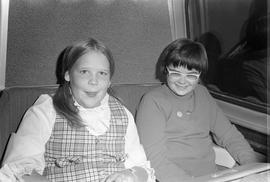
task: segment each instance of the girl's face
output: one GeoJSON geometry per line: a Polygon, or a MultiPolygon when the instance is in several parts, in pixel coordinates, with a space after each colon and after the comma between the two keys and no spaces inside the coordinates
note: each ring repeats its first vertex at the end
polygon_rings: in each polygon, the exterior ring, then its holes
{"type": "Polygon", "coordinates": [[[105,96],[108,89],[110,85],[110,67],[108,59],[102,53],[95,51],[87,53],[79,58],[74,64],[71,70],[65,73],[65,80],[70,82],[70,86],[74,97],[77,102],[82,106],[86,108],[92,108],[96,107],[100,105],[101,101],[105,96]]]}
{"type": "Polygon", "coordinates": [[[194,90],[198,82],[200,74],[200,72],[194,69],[190,70],[185,67],[181,66],[177,67],[174,67],[171,65],[167,67],[168,74],[167,75],[167,84],[170,89],[177,95],[181,96],[185,95],[194,90]]]}

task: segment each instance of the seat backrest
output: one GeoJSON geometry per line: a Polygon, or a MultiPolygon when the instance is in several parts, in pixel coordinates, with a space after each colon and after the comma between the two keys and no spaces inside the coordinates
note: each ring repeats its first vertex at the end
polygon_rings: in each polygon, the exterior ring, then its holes
{"type": "MultiPolygon", "coordinates": [[[[7,88],[1,91],[0,96],[0,157],[0,164],[2,163],[3,155],[9,139],[11,133],[16,131],[24,114],[28,108],[32,105],[41,94],[51,94],[55,92],[58,86],[59,85],[53,85],[51,86],[37,86],[13,87],[7,88]]],[[[136,108],[143,94],[151,89],[161,84],[157,83],[155,84],[113,84],[111,90],[110,88],[110,93],[120,100],[131,112],[135,116],[136,108]]]]}
{"type": "Polygon", "coordinates": [[[13,87],[5,89],[1,91],[0,100],[0,126],[1,124],[0,131],[0,155],[1,159],[0,164],[1,164],[3,156],[3,154],[9,139],[11,133],[16,131],[24,114],[28,108],[32,105],[39,96],[39,95],[47,93],[54,93],[57,87],[58,86],[42,86],[38,87],[13,87]]]}
{"type": "Polygon", "coordinates": [[[145,93],[156,87],[160,85],[160,83],[156,83],[158,84],[118,84],[112,85],[112,89],[111,94],[112,95],[119,99],[122,103],[122,104],[126,106],[133,115],[134,116],[135,116],[136,110],[137,107],[140,101],[140,100],[144,94],[145,93]]]}

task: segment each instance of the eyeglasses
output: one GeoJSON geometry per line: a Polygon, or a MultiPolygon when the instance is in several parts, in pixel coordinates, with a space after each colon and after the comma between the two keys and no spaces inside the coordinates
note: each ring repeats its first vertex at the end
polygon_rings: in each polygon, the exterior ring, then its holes
{"type": "Polygon", "coordinates": [[[168,74],[171,78],[178,79],[179,79],[183,76],[189,81],[195,81],[199,79],[201,73],[182,73],[177,71],[171,70],[167,67],[166,68],[168,72],[168,74]]]}

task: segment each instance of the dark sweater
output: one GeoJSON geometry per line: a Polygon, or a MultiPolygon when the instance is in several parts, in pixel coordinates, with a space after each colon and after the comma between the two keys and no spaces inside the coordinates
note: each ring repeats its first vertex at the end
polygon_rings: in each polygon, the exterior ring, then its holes
{"type": "Polygon", "coordinates": [[[177,96],[165,85],[151,91],[144,96],[139,107],[136,119],[141,142],[145,148],[147,156],[156,172],[157,179],[161,181],[171,182],[186,178],[193,176],[199,176],[216,171],[215,156],[212,146],[212,140],[210,132],[216,137],[220,145],[224,145],[231,154],[240,164],[246,162],[255,160],[254,152],[242,135],[230,122],[225,116],[205,87],[199,84],[194,91],[184,96],[177,96]]]}

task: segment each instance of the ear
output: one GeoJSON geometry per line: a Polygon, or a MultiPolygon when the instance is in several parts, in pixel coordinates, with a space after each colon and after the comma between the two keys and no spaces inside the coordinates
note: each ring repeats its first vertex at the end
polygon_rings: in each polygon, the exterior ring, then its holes
{"type": "Polygon", "coordinates": [[[70,80],[69,72],[67,71],[66,70],[65,75],[64,77],[67,82],[71,81],[70,80]]]}

